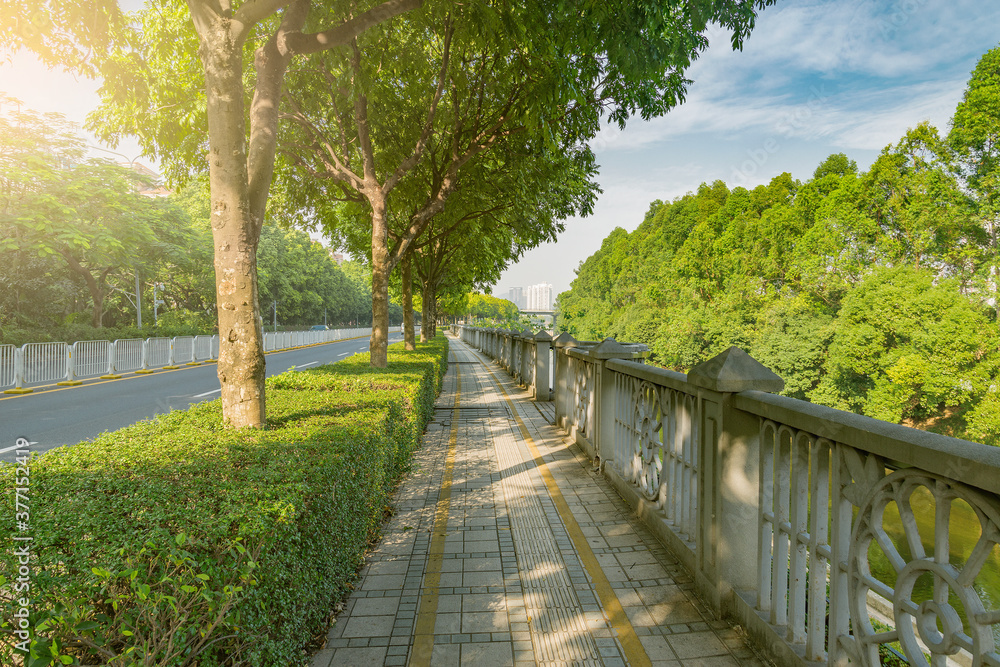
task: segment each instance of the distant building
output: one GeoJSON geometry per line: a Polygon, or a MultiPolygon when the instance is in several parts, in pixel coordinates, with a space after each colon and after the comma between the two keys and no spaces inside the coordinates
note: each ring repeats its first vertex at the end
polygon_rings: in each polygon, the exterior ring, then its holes
{"type": "Polygon", "coordinates": [[[515,304],[520,309],[524,309],[526,306],[524,295],[524,288],[520,287],[514,287],[509,290],[507,299],[515,304]]]}
{"type": "Polygon", "coordinates": [[[527,299],[527,304],[525,309],[529,311],[546,311],[552,309],[553,293],[553,285],[546,283],[533,285],[526,289],[528,294],[527,299]]]}

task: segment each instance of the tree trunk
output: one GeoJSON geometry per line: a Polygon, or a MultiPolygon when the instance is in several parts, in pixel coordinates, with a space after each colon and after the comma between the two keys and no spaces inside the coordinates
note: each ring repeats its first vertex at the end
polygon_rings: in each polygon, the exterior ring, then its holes
{"type": "Polygon", "coordinates": [[[422,289],[422,321],[420,338],[421,342],[428,342],[432,336],[434,330],[430,308],[432,300],[431,296],[432,290],[429,282],[424,282],[422,289]]]}
{"type": "Polygon", "coordinates": [[[206,75],[211,199],[220,347],[217,369],[221,387],[223,418],[229,426],[263,428],[266,416],[264,387],[265,365],[258,293],[256,255],[259,238],[259,221],[251,212],[248,183],[244,102],[242,49],[229,32],[227,21],[221,18],[203,35],[202,56],[206,75]]]}
{"type": "Polygon", "coordinates": [[[430,300],[430,307],[431,325],[432,323],[430,338],[435,338],[437,334],[437,330],[438,314],[436,300],[436,291],[432,291],[432,297],[430,300]]]}
{"type": "Polygon", "coordinates": [[[82,277],[90,294],[93,304],[91,325],[95,328],[102,328],[104,293],[103,283],[106,275],[110,271],[110,267],[103,272],[100,281],[68,251],[59,250],[60,255],[64,258],[72,271],[82,277]]]}
{"type": "Polygon", "coordinates": [[[423,319],[421,331],[421,338],[422,342],[428,341],[436,336],[437,320],[436,295],[436,285],[431,281],[424,283],[422,295],[423,307],[423,319]]]}
{"type": "Polygon", "coordinates": [[[388,330],[389,326],[388,295],[390,264],[388,241],[388,224],[385,198],[371,197],[372,207],[372,331],[370,339],[370,364],[375,367],[387,367],[388,330]]]}
{"type": "Polygon", "coordinates": [[[415,350],[414,315],[412,301],[412,288],[411,255],[407,253],[401,263],[402,297],[403,321],[404,348],[409,351],[415,350]]]}

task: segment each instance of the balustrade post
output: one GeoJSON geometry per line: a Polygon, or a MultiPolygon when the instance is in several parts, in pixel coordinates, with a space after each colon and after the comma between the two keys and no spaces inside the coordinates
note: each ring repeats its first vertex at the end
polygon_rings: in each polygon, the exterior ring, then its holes
{"type": "Polygon", "coordinates": [[[536,401],[549,401],[551,397],[550,382],[550,353],[552,338],[546,331],[542,330],[534,336],[535,352],[534,384],[536,401]]]}
{"type": "Polygon", "coordinates": [[[759,512],[760,418],[732,407],[732,394],[747,390],[779,392],[785,387],[782,379],[738,348],[732,347],[719,355],[692,368],[686,377],[690,385],[707,390],[699,393],[698,455],[699,459],[696,573],[696,585],[715,607],[725,612],[734,609],[733,595],[742,594],[755,606],[757,591],[757,555],[759,551],[759,512]]]}
{"type": "Polygon", "coordinates": [[[519,384],[530,389],[531,382],[530,369],[530,347],[533,343],[534,333],[523,328],[518,335],[518,343],[520,351],[518,357],[518,367],[516,370],[519,384]]]}
{"type": "Polygon", "coordinates": [[[501,332],[503,339],[503,348],[501,358],[501,367],[508,371],[510,374],[511,366],[511,362],[513,355],[513,332],[509,330],[505,330],[501,332]]]}
{"type": "Polygon", "coordinates": [[[563,332],[552,341],[555,351],[554,396],[555,418],[555,425],[559,428],[566,430],[569,428],[569,418],[571,407],[573,382],[569,375],[570,363],[566,351],[578,346],[576,339],[569,333],[563,332]]]}

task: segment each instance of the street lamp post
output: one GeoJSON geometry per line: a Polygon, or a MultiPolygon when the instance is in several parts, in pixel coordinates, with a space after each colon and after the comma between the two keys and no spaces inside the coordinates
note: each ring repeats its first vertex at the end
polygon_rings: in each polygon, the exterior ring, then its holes
{"type": "Polygon", "coordinates": [[[135,275],[135,289],[136,299],[137,321],[137,328],[141,330],[142,326],[141,305],[141,292],[140,285],[139,270],[136,268],[135,275]]]}

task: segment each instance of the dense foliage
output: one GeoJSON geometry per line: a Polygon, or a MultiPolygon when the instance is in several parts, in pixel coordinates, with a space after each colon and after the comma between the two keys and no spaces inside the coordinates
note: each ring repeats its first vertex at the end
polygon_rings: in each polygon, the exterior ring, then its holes
{"type": "Polygon", "coordinates": [[[803,183],[785,173],[752,190],[714,182],[671,202],[655,201],[636,231],[614,230],[597,252],[580,265],[570,291],[560,294],[558,328],[585,340],[609,336],[650,345],[654,361],[681,371],[736,344],[785,378],[787,395],[896,422],[902,422],[1000,445],[997,312],[997,130],[1000,126],[1000,49],[992,50],[980,61],[946,138],[926,122],[909,131],[898,143],[885,148],[866,173],[845,155],[832,155],[803,183]]]}
{"type": "Polygon", "coordinates": [[[513,302],[487,294],[475,293],[467,293],[445,301],[442,310],[443,314],[455,318],[462,318],[479,326],[512,327],[522,325],[522,317],[519,309],[513,302]]]}
{"type": "MultiPolygon", "coordinates": [[[[57,114],[41,115],[26,111],[0,114],[0,342],[151,336],[154,319],[153,293],[160,301],[156,320],[163,332],[207,333],[216,328],[215,277],[207,184],[204,179],[190,181],[181,192],[159,197],[142,196],[153,184],[133,170],[102,159],[86,158],[86,147],[74,126],[57,114]],[[143,331],[102,332],[102,328],[123,329],[136,324],[135,287],[138,273],[142,297],[143,331]]],[[[267,324],[273,322],[272,304],[278,302],[278,323],[283,325],[364,324],[371,322],[371,294],[369,273],[352,262],[338,263],[327,250],[303,232],[268,223],[263,228],[257,256],[262,307],[267,324]]],[[[401,320],[398,306],[392,311],[393,323],[401,320]]]]}
{"type": "MultiPolygon", "coordinates": [[[[39,660],[32,665],[67,664],[232,665],[287,666],[308,664],[303,648],[325,627],[335,603],[349,588],[368,546],[378,535],[390,493],[430,417],[447,361],[447,342],[439,337],[410,353],[391,347],[389,368],[372,369],[366,353],[332,365],[270,377],[267,430],[231,429],[222,425],[220,400],[204,403],[76,445],[52,450],[29,461],[32,504],[46,509],[31,515],[32,625],[40,636],[32,647],[39,660]]],[[[0,661],[14,665],[11,629],[16,597],[12,585],[0,587],[0,661]]],[[[15,536],[14,494],[3,494],[0,533],[15,536]]],[[[0,479],[6,488],[15,488],[15,465],[0,464],[0,479]]],[[[9,582],[16,578],[16,558],[0,561],[0,575],[9,582]]]]}

